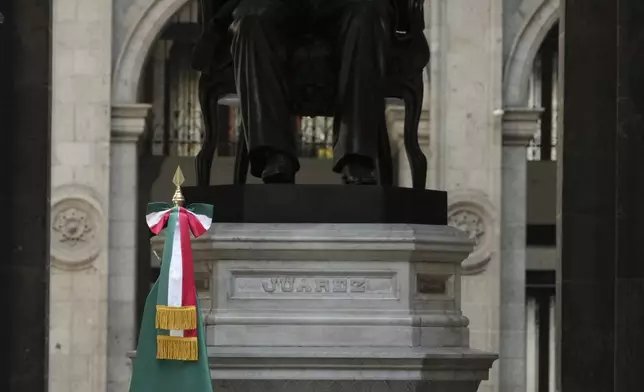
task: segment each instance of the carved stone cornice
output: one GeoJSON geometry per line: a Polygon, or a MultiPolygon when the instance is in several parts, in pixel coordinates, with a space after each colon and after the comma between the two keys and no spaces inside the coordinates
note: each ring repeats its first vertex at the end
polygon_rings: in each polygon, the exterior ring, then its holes
{"type": "Polygon", "coordinates": [[[151,104],[113,104],[111,111],[111,141],[114,143],[136,143],[145,130],[147,119],[150,113],[151,104]]]}
{"type": "Polygon", "coordinates": [[[539,128],[541,114],[543,113],[543,108],[538,108],[518,107],[516,108],[505,108],[503,115],[503,125],[502,129],[503,135],[503,145],[508,146],[527,147],[530,142],[539,128]]]}

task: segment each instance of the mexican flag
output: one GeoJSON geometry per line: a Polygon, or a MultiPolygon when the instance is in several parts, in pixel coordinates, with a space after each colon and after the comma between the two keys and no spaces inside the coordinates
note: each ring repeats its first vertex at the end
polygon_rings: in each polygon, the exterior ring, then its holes
{"type": "Polygon", "coordinates": [[[179,205],[173,207],[164,203],[150,203],[148,207],[147,224],[155,235],[166,229],[161,271],[159,278],[153,287],[146,300],[130,388],[130,392],[212,392],[212,387],[205,341],[205,334],[195,286],[191,244],[191,234],[196,238],[207,232],[212,222],[213,206],[203,204],[194,204],[185,208],[179,205]]]}

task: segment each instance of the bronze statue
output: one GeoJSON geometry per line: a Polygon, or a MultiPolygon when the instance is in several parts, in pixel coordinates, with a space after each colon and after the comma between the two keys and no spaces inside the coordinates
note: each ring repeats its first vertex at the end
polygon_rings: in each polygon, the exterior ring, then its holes
{"type": "MultiPolygon", "coordinates": [[[[194,66],[202,72],[201,89],[202,110],[206,113],[206,130],[216,128],[217,100],[232,88],[239,95],[246,151],[238,151],[250,164],[250,174],[262,178],[265,183],[292,183],[299,168],[296,152],[294,119],[296,115],[329,115],[334,117],[334,171],[342,173],[345,184],[376,184],[375,168],[379,156],[386,155],[389,149],[384,116],[386,96],[400,97],[411,103],[408,108],[411,128],[417,128],[422,98],[422,69],[428,61],[428,50],[422,31],[422,0],[220,0],[202,0],[204,33],[195,51],[194,66]],[[391,61],[391,52],[398,56],[397,61],[391,61]],[[399,58],[406,50],[408,58],[399,58]]],[[[209,174],[215,144],[211,135],[207,135],[202,155],[198,160],[198,181],[204,183],[204,170],[209,174]]],[[[413,168],[427,163],[417,142],[406,136],[405,142],[413,168]]],[[[245,181],[245,168],[242,164],[243,175],[236,174],[245,181]]]]}
{"type": "Polygon", "coordinates": [[[267,182],[294,182],[294,176],[299,167],[296,155],[291,112],[288,104],[289,94],[285,73],[287,51],[294,38],[314,31],[334,49],[333,66],[338,73],[334,115],[334,130],[336,141],[334,171],[343,173],[345,182],[359,184],[375,184],[376,131],[381,114],[384,110],[384,64],[388,26],[387,0],[241,0],[234,13],[232,51],[237,89],[241,99],[241,112],[250,155],[251,173],[267,182]]]}

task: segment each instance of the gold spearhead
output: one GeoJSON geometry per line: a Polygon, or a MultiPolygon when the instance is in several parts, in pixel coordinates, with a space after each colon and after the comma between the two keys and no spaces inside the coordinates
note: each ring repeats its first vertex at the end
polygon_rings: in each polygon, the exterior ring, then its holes
{"type": "Polygon", "coordinates": [[[181,189],[181,185],[185,182],[185,178],[181,170],[180,166],[178,166],[173,178],[173,183],[176,187],[176,189],[172,199],[172,201],[175,206],[182,206],[185,200],[182,194],[181,189]]]}

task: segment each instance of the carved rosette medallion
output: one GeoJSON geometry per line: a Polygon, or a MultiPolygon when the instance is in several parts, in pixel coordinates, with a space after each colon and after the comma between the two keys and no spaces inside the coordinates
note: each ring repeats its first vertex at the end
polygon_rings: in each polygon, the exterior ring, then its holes
{"type": "Polygon", "coordinates": [[[89,267],[99,254],[101,247],[101,234],[102,218],[98,208],[85,198],[72,197],[60,200],[52,206],[51,217],[51,256],[53,266],[66,270],[81,270],[89,267]]]}
{"type": "Polygon", "coordinates": [[[450,205],[448,211],[448,224],[466,233],[474,243],[474,250],[462,264],[462,274],[476,274],[484,271],[491,258],[492,224],[492,217],[491,208],[486,199],[481,196],[475,197],[470,196],[450,197],[450,205]]]}
{"type": "Polygon", "coordinates": [[[466,208],[457,209],[452,210],[449,216],[449,225],[463,231],[468,234],[469,238],[474,241],[475,249],[482,243],[486,235],[484,222],[482,217],[474,211],[466,208]]]}

